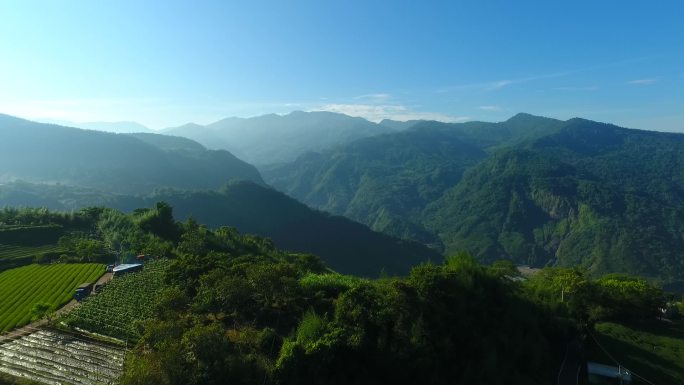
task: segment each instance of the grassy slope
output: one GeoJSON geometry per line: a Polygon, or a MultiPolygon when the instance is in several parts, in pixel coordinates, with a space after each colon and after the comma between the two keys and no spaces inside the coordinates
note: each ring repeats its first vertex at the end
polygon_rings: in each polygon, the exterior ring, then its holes
{"type": "MultiPolygon", "coordinates": [[[[602,323],[597,325],[595,335],[601,345],[619,362],[633,372],[647,379],[657,385],[678,384],[684,384],[684,321],[678,321],[670,324],[662,321],[655,320],[646,322],[632,323],[602,323]]],[[[589,354],[589,360],[611,365],[612,361],[599,347],[593,346],[589,354]]],[[[635,380],[635,384],[643,383],[635,380]]]]}

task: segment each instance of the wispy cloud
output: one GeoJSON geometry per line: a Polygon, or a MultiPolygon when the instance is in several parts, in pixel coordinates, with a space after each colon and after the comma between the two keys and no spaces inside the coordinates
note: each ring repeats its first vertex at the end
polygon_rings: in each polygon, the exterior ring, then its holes
{"type": "Polygon", "coordinates": [[[350,104],[327,104],[311,109],[315,111],[325,111],[341,113],[352,116],[361,117],[371,121],[378,122],[384,119],[389,119],[402,121],[413,120],[435,120],[445,122],[462,122],[471,119],[465,116],[455,116],[435,112],[417,111],[403,105],[398,105],[350,104]]]}
{"type": "Polygon", "coordinates": [[[499,89],[515,83],[521,83],[526,81],[528,80],[521,79],[517,80],[503,80],[494,82],[490,84],[489,89],[499,89]]]}
{"type": "Polygon", "coordinates": [[[655,83],[659,80],[656,78],[644,78],[642,79],[637,79],[629,81],[626,83],[633,85],[650,85],[655,83]]]}
{"type": "Polygon", "coordinates": [[[479,106],[479,109],[484,111],[495,112],[502,111],[502,109],[500,106],[494,105],[482,105],[484,106],[479,106]]]}
{"type": "MultiPolygon", "coordinates": [[[[504,79],[494,80],[486,82],[474,83],[446,86],[441,87],[435,90],[436,93],[447,93],[452,91],[489,92],[497,91],[512,86],[541,80],[562,78],[577,74],[585,73],[598,70],[604,70],[612,67],[630,65],[649,59],[649,57],[639,57],[611,62],[601,63],[590,66],[553,72],[537,74],[532,74],[528,76],[504,79]]],[[[640,79],[630,82],[630,84],[651,84],[658,80],[656,77],[652,79],[640,79]]],[[[566,87],[566,90],[584,90],[588,91],[598,89],[593,87],[566,87]]]]}
{"type": "Polygon", "coordinates": [[[557,87],[553,88],[553,90],[564,91],[594,91],[599,89],[599,87],[597,86],[564,86],[562,87],[557,87]]]}
{"type": "Polygon", "coordinates": [[[465,84],[441,87],[435,91],[438,93],[447,93],[453,91],[461,91],[465,90],[472,91],[496,91],[513,85],[526,83],[539,80],[564,77],[578,71],[568,71],[566,72],[560,72],[536,75],[525,77],[509,79],[505,79],[486,82],[465,84]]]}
{"type": "Polygon", "coordinates": [[[392,98],[392,95],[391,95],[387,93],[373,93],[369,94],[366,94],[353,97],[352,99],[357,100],[361,100],[365,101],[369,103],[382,103],[386,102],[392,98]]]}

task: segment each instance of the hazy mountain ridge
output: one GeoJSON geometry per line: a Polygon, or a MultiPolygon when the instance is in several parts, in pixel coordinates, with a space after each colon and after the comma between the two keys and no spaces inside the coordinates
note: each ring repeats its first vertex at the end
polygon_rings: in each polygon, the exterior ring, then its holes
{"type": "Polygon", "coordinates": [[[233,179],[244,179],[263,183],[258,171],[252,166],[238,159],[227,151],[210,151],[201,149],[186,139],[161,138],[154,136],[141,136],[107,133],[33,122],[0,114],[0,181],[24,180],[39,183],[60,183],[97,188],[108,191],[126,193],[145,193],[161,186],[171,186],[181,188],[216,188],[233,179]],[[169,147],[173,141],[178,148],[185,148],[181,151],[169,147]]]}
{"type": "Polygon", "coordinates": [[[370,122],[364,119],[331,112],[308,112],[296,111],[286,115],[269,114],[252,118],[228,118],[203,126],[192,124],[162,130],[168,134],[182,136],[192,139],[212,149],[226,149],[247,162],[260,166],[292,161],[300,155],[310,151],[316,151],[351,142],[356,139],[395,131],[395,128],[370,122]]]}
{"type": "Polygon", "coordinates": [[[53,119],[40,119],[39,122],[83,129],[100,131],[114,133],[155,133],[155,131],[139,123],[131,121],[109,122],[75,122],[53,119]]]}

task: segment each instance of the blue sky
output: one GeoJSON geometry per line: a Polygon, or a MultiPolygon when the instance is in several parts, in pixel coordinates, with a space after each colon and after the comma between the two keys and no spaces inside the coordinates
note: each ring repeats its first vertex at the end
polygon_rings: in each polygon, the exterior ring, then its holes
{"type": "Polygon", "coordinates": [[[294,110],[328,110],[363,116],[373,120],[425,118],[452,121],[475,120],[502,121],[519,111],[565,119],[577,116],[638,128],[684,131],[684,1],[508,1],[253,1],[53,1],[7,0],[0,3],[0,112],[35,119],[51,118],[79,122],[133,120],[157,129],[192,122],[207,123],[229,116],[252,116],[270,112],[285,113],[294,110]]]}

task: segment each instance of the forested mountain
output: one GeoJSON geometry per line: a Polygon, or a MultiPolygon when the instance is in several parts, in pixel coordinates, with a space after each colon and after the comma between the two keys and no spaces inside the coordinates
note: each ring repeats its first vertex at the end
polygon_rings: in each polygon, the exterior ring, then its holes
{"type": "Polygon", "coordinates": [[[684,279],[684,224],[681,220],[684,209],[684,135],[635,130],[579,119],[562,121],[520,114],[504,122],[450,124],[421,121],[406,131],[360,140],[326,152],[303,156],[291,164],[272,169],[264,174],[269,183],[312,206],[358,220],[377,230],[427,243],[442,242],[447,254],[464,249],[487,261],[505,258],[538,266],[550,264],[587,266],[596,273],[614,271],[635,272],[672,281],[684,279]]]}
{"type": "Polygon", "coordinates": [[[182,193],[170,191],[160,191],[146,198],[147,207],[155,201],[166,201],[173,207],[179,218],[192,217],[212,227],[227,225],[235,227],[242,232],[269,237],[279,247],[292,251],[313,253],[321,256],[328,265],[340,272],[365,276],[377,276],[383,271],[389,274],[406,274],[411,267],[428,260],[438,261],[442,259],[441,255],[418,243],[400,240],[371,230],[363,225],[345,218],[314,210],[280,192],[247,182],[236,182],[225,186],[219,191],[182,193]]]}
{"type": "Polygon", "coordinates": [[[389,119],[384,119],[378,124],[392,128],[397,131],[399,131],[407,129],[420,122],[423,122],[423,120],[418,120],[400,121],[389,119]]]}
{"type": "Polygon", "coordinates": [[[162,189],[143,197],[109,194],[83,188],[12,183],[0,187],[0,206],[18,206],[45,207],[61,210],[72,210],[95,205],[111,207],[126,211],[131,211],[143,206],[152,206],[159,201],[166,201],[173,207],[177,217],[184,220],[190,217],[213,228],[232,226],[244,233],[261,235],[270,238],[277,246],[291,251],[311,253],[321,256],[328,265],[340,272],[365,276],[377,276],[383,271],[389,274],[406,274],[412,266],[428,260],[437,261],[443,259],[440,254],[416,242],[405,241],[380,233],[372,231],[365,226],[345,218],[314,210],[279,192],[250,182],[234,182],[224,186],[218,191],[181,191],[162,189]]]}
{"type": "Polygon", "coordinates": [[[288,164],[262,169],[263,177],[275,187],[314,207],[352,218],[368,225],[373,229],[400,237],[412,239],[441,248],[441,242],[435,233],[426,229],[423,219],[423,211],[426,206],[440,197],[448,189],[458,183],[464,171],[487,157],[496,147],[509,143],[516,143],[556,130],[561,122],[552,119],[538,118],[525,114],[520,114],[505,122],[499,123],[472,122],[459,124],[419,121],[405,131],[361,139],[322,153],[309,153],[288,164]]]}
{"type": "Polygon", "coordinates": [[[151,134],[139,134],[135,135],[107,133],[33,122],[0,114],[0,182],[23,180],[40,183],[57,183],[98,188],[107,191],[125,193],[146,193],[157,187],[166,186],[189,189],[205,188],[216,188],[230,180],[241,179],[263,183],[258,171],[252,166],[238,159],[227,151],[209,151],[186,139],[178,138],[166,138],[151,134]]]}
{"type": "Polygon", "coordinates": [[[486,153],[482,148],[467,142],[437,124],[437,126],[416,127],[403,132],[361,139],[341,148],[323,153],[310,153],[302,156],[290,164],[262,170],[263,175],[272,185],[313,206],[337,214],[341,214],[366,224],[376,230],[430,244],[439,244],[439,240],[421,225],[422,209],[429,203],[440,197],[445,190],[457,182],[464,171],[486,157],[486,153]]]}
{"type": "Polygon", "coordinates": [[[364,119],[331,112],[306,112],[296,111],[283,116],[272,114],[251,118],[229,118],[204,126],[192,124],[166,129],[164,133],[190,138],[212,149],[226,149],[245,161],[259,166],[291,161],[305,152],[322,150],[337,145],[344,144],[356,139],[394,131],[392,127],[373,123],[364,119]]]}
{"type": "Polygon", "coordinates": [[[144,142],[166,151],[178,151],[199,154],[205,152],[206,148],[197,142],[183,137],[167,135],[163,135],[150,133],[131,133],[126,135],[128,135],[136,138],[144,142]]]}

